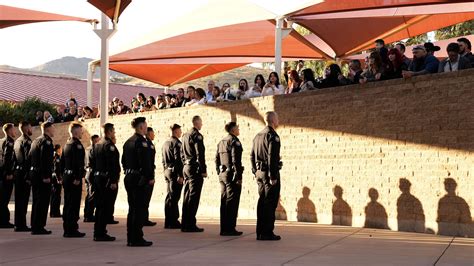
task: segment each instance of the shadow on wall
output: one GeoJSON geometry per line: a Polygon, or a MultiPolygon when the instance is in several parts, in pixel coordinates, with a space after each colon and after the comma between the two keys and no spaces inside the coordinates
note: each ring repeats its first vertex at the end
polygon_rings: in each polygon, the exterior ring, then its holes
{"type": "Polygon", "coordinates": [[[374,188],[370,188],[369,193],[370,201],[365,208],[365,214],[366,218],[365,222],[364,227],[368,228],[389,229],[388,224],[388,216],[386,211],[382,204],[377,202],[379,195],[378,191],[374,188]]]}
{"type": "Polygon", "coordinates": [[[332,225],[352,226],[352,210],[348,203],[343,199],[343,188],[338,185],[336,185],[333,189],[334,197],[335,195],[336,199],[333,204],[332,209],[332,225]]]}
{"type": "Polygon", "coordinates": [[[309,198],[309,196],[311,191],[308,187],[304,186],[302,190],[302,198],[299,199],[297,203],[297,221],[300,222],[312,222],[317,223],[317,217],[315,205],[309,198]]]}
{"type": "Polygon", "coordinates": [[[278,220],[284,220],[284,221],[288,220],[287,217],[287,213],[285,209],[281,203],[281,196],[280,194],[277,207],[275,211],[275,219],[278,220]]]}
{"type": "Polygon", "coordinates": [[[456,195],[457,182],[452,178],[445,178],[444,185],[447,194],[440,199],[438,205],[437,217],[438,229],[438,234],[443,235],[467,237],[474,237],[474,224],[471,215],[469,206],[463,198],[456,195]]]}
{"type": "Polygon", "coordinates": [[[425,233],[425,217],[422,205],[419,199],[410,193],[411,186],[411,182],[405,178],[401,178],[399,181],[399,188],[402,193],[397,200],[397,211],[398,231],[425,233]]]}

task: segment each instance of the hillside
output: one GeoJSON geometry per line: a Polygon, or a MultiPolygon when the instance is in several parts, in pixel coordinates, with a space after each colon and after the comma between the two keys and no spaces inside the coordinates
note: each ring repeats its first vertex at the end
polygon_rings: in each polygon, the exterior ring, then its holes
{"type": "MultiPolygon", "coordinates": [[[[173,86],[172,88],[186,87],[186,86],[191,85],[198,87],[206,88],[208,80],[214,80],[219,87],[224,83],[229,83],[235,87],[241,78],[246,78],[251,86],[254,79],[257,74],[262,74],[266,80],[271,70],[258,68],[250,66],[245,66],[243,67],[216,74],[206,77],[173,86]]],[[[83,79],[87,79],[87,67],[89,62],[94,59],[88,58],[78,58],[69,56],[54,60],[53,60],[27,70],[36,72],[71,76],[83,79]]],[[[111,70],[111,82],[146,86],[151,87],[164,87],[155,83],[128,76],[111,70]]],[[[22,70],[17,68],[9,66],[1,66],[2,69],[16,70],[22,70]]],[[[100,69],[97,68],[95,78],[99,78],[100,69]]]]}

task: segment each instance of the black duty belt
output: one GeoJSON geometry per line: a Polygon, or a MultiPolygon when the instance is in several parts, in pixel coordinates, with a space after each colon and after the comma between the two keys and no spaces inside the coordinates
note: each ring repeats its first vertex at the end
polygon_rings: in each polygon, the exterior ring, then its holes
{"type": "Polygon", "coordinates": [[[107,176],[108,174],[108,172],[95,171],[94,174],[94,176],[107,176]]]}
{"type": "Polygon", "coordinates": [[[21,166],[17,165],[15,168],[17,170],[21,170],[19,171],[23,170],[23,166],[21,166]]]}
{"type": "Polygon", "coordinates": [[[33,171],[37,171],[40,169],[37,167],[31,167],[30,170],[33,171]]]}
{"type": "Polygon", "coordinates": [[[64,172],[64,174],[69,175],[73,174],[74,172],[74,171],[69,169],[65,169],[64,172]]]}
{"type": "Polygon", "coordinates": [[[140,174],[140,171],[135,169],[125,169],[124,173],[127,174],[140,174]]]}

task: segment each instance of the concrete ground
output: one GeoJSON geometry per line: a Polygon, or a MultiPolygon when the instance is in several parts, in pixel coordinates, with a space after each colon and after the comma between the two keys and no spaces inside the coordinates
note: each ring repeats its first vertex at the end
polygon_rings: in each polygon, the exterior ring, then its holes
{"type": "Polygon", "coordinates": [[[178,230],[164,230],[162,219],[153,219],[159,223],[156,227],[145,227],[145,239],[155,242],[152,247],[140,248],[126,246],[126,237],[125,218],[118,217],[120,224],[109,226],[109,233],[119,239],[114,242],[92,242],[93,223],[80,223],[80,230],[88,234],[84,239],[63,239],[61,219],[49,219],[47,228],[53,231],[53,235],[43,236],[34,236],[28,233],[17,233],[9,229],[0,229],[0,265],[76,265],[125,264],[202,265],[236,265],[240,264],[253,265],[474,265],[474,239],[446,237],[433,235],[397,232],[386,230],[367,229],[291,222],[277,222],[276,232],[282,236],[282,240],[274,242],[256,241],[254,230],[255,221],[239,221],[238,229],[245,231],[242,237],[219,237],[219,221],[198,219],[198,225],[206,229],[204,233],[182,233],[178,230]]]}

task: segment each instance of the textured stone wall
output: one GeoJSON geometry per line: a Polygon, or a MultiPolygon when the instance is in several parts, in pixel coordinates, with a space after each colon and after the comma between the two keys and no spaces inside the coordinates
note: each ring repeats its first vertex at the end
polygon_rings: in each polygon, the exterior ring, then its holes
{"type": "MultiPolygon", "coordinates": [[[[218,141],[225,136],[224,124],[234,119],[239,123],[244,153],[243,161],[245,166],[244,181],[239,214],[239,218],[255,218],[257,197],[256,184],[250,170],[249,155],[253,138],[264,126],[262,117],[266,111],[275,110],[280,116],[281,125],[278,131],[282,144],[281,155],[283,160],[281,202],[277,212],[279,218],[283,219],[331,224],[387,228],[395,230],[434,233],[468,235],[473,236],[474,185],[474,70],[418,77],[406,81],[402,80],[388,81],[272,97],[268,97],[211,106],[165,110],[143,114],[157,133],[156,146],[160,150],[169,133],[168,126],[173,123],[180,123],[185,131],[190,128],[192,115],[200,115],[204,120],[203,130],[209,178],[205,182],[198,216],[219,218],[220,189],[213,161],[218,141]]],[[[155,190],[150,207],[151,215],[163,216],[163,204],[166,192],[165,183],[161,173],[161,155],[159,151],[156,159],[157,166],[155,190]]],[[[119,149],[132,133],[130,122],[134,115],[112,117],[109,121],[116,125],[119,149]]],[[[117,205],[117,212],[127,212],[126,191],[121,184],[117,205]]],[[[99,133],[98,120],[89,120],[85,124],[89,133],[99,133]]],[[[66,135],[61,133],[55,139],[64,144],[66,135]]],[[[65,125],[57,125],[58,131],[65,132],[65,125]]]]}

